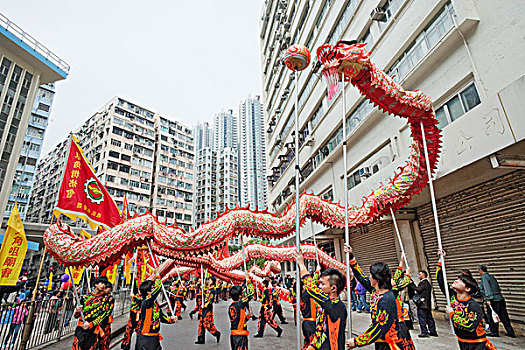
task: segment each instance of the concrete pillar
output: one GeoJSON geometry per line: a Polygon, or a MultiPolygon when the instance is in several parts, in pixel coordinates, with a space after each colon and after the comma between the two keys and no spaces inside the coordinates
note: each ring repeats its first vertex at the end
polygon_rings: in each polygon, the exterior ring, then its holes
{"type": "Polygon", "coordinates": [[[408,220],[398,220],[397,223],[402,242],[407,256],[408,264],[412,270],[411,274],[415,281],[418,280],[417,273],[419,269],[417,249],[417,245],[414,240],[411,222],[408,220]]]}

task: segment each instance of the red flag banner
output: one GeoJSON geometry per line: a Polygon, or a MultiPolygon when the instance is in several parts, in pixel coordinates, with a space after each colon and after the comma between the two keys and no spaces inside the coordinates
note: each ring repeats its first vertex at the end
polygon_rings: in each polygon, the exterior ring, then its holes
{"type": "Polygon", "coordinates": [[[125,221],[130,219],[131,217],[129,210],[127,199],[127,197],[125,193],[124,195],[123,207],[122,214],[122,220],[124,220],[125,221]]]}
{"type": "Polygon", "coordinates": [[[71,142],[69,155],[59,194],[58,202],[53,211],[55,216],[62,214],[74,220],[81,218],[87,221],[92,229],[99,227],[109,228],[121,222],[120,213],[115,203],[103,185],[96,177],[88,161],[85,157],[82,150],[77,144],[73,138],[71,142]]]}

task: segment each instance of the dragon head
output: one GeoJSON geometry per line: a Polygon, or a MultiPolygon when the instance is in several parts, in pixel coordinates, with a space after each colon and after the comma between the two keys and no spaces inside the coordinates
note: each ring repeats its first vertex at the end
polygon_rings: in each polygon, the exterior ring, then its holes
{"type": "Polygon", "coordinates": [[[338,90],[338,85],[344,72],[344,77],[345,81],[349,81],[359,73],[363,67],[369,64],[369,57],[370,53],[364,48],[367,44],[363,43],[358,43],[355,41],[338,41],[336,45],[324,44],[317,49],[317,56],[319,61],[322,65],[322,73],[328,85],[328,98],[331,100],[338,90]]]}

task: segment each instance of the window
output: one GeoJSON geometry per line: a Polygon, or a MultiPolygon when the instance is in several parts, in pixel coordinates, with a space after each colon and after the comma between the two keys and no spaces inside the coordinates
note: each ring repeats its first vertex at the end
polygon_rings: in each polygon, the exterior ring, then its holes
{"type": "Polygon", "coordinates": [[[114,170],[118,170],[118,164],[110,161],[108,161],[108,163],[107,168],[110,169],[114,170]]]}
{"type": "Polygon", "coordinates": [[[37,108],[37,109],[47,112],[51,111],[50,110],[50,106],[40,102],[37,108]]]}
{"type": "Polygon", "coordinates": [[[125,148],[127,150],[131,150],[133,149],[133,145],[131,144],[125,143],[124,149],[125,148]]]}
{"type": "Polygon", "coordinates": [[[112,132],[117,135],[122,136],[123,132],[123,130],[119,128],[114,126],[112,132]]]}
{"type": "Polygon", "coordinates": [[[130,161],[131,159],[132,158],[128,155],[122,154],[121,157],[122,160],[125,161],[130,161]]]}
{"type": "Polygon", "coordinates": [[[150,190],[150,185],[146,183],[141,183],[140,186],[140,188],[147,190],[150,190]]]}
{"type": "Polygon", "coordinates": [[[109,182],[115,182],[115,176],[111,175],[106,175],[106,181],[109,182]]]}
{"type": "Polygon", "coordinates": [[[333,189],[331,188],[324,193],[323,192],[322,198],[325,200],[331,201],[331,203],[334,199],[333,194],[333,189]]]}
{"type": "Polygon", "coordinates": [[[453,20],[454,10],[451,4],[447,3],[444,8],[422,32],[402,55],[400,59],[391,67],[388,73],[393,79],[394,81],[398,82],[403,79],[406,75],[438,42],[440,38],[444,37],[449,30],[453,27],[453,20]]]}
{"type": "Polygon", "coordinates": [[[122,172],[129,173],[130,171],[130,166],[124,165],[120,165],[119,170],[122,172]]]}
{"type": "Polygon", "coordinates": [[[137,187],[136,188],[140,187],[140,183],[137,181],[133,180],[129,180],[129,185],[133,187],[137,187]]]}
{"type": "Polygon", "coordinates": [[[129,180],[125,178],[121,178],[120,183],[123,185],[128,185],[129,181],[129,180]]]}
{"type": "Polygon", "coordinates": [[[438,122],[438,126],[441,130],[450,123],[454,121],[473,108],[481,103],[481,101],[474,82],[472,82],[463,90],[451,98],[442,106],[435,111],[438,122]]]}
{"type": "Polygon", "coordinates": [[[119,159],[120,158],[120,154],[117,152],[113,151],[109,151],[109,156],[115,158],[119,159]]]}
{"type": "Polygon", "coordinates": [[[121,141],[115,139],[111,139],[111,145],[118,147],[121,147],[121,141]]]}

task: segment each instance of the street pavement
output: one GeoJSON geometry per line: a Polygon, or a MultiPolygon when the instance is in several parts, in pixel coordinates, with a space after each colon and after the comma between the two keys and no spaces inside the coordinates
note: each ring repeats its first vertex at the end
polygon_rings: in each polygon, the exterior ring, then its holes
{"type": "MultiPolygon", "coordinates": [[[[198,320],[190,320],[188,313],[195,305],[194,301],[187,301],[188,309],[182,313],[183,319],[172,325],[162,324],[161,333],[164,338],[162,342],[163,349],[198,349],[202,350],[217,349],[223,350],[230,349],[229,332],[229,319],[227,313],[227,309],[231,301],[222,301],[214,306],[214,316],[216,328],[223,334],[219,344],[214,337],[207,333],[205,345],[196,345],[198,320]]],[[[267,326],[265,331],[264,338],[253,338],[257,331],[257,321],[248,322],[249,336],[249,349],[265,349],[273,350],[282,349],[291,350],[296,348],[296,329],[293,322],[293,314],[291,306],[287,303],[283,303],[286,318],[289,323],[281,326],[284,331],[281,337],[277,339],[275,330],[267,326]]],[[[411,331],[416,348],[424,350],[443,350],[458,349],[457,340],[451,332],[449,324],[443,321],[437,321],[438,338],[425,338],[421,339],[417,337],[418,329],[411,331]]],[[[525,349],[525,337],[514,339],[503,336],[499,338],[491,338],[498,350],[512,350],[525,349]]],[[[365,330],[370,323],[370,315],[363,313],[353,313],[353,328],[355,333],[359,333],[365,330]]],[[[259,302],[251,302],[252,309],[258,316],[259,302]]],[[[370,346],[365,349],[374,349],[370,346]]]]}

